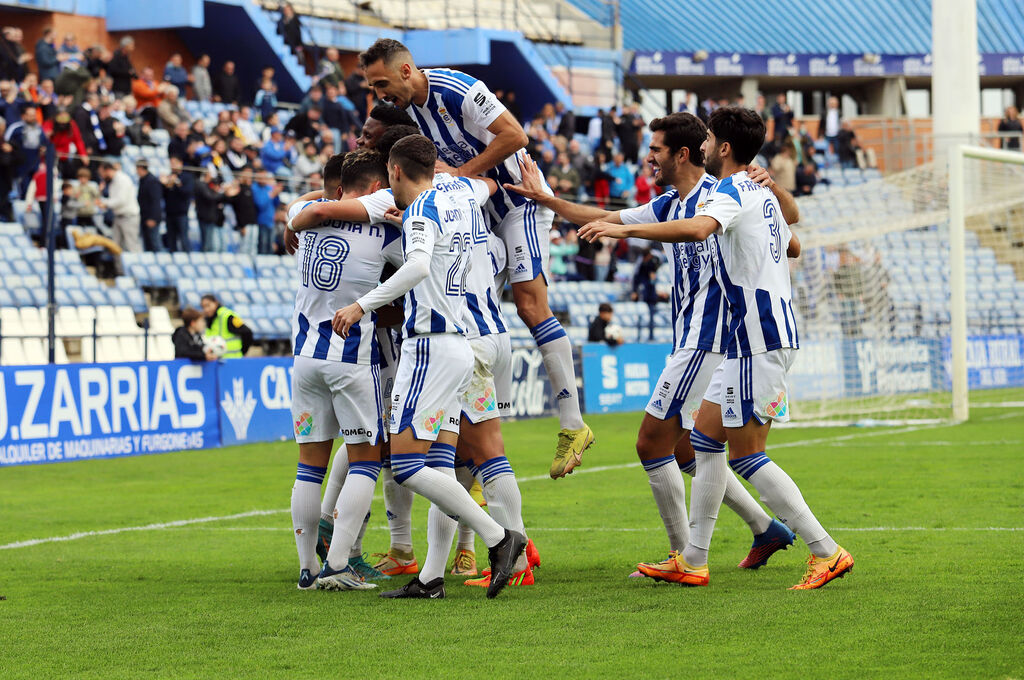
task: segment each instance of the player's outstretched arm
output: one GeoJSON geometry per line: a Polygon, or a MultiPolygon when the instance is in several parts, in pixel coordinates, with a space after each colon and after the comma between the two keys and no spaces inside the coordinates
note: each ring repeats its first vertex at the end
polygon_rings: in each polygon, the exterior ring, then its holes
{"type": "Polygon", "coordinates": [[[431,255],[423,250],[414,250],[409,252],[406,262],[386,281],[360,298],[354,303],[336,312],[332,324],[334,331],[344,338],[348,337],[349,329],[358,322],[366,312],[372,311],[406,294],[429,275],[431,255]]]}
{"type": "Polygon", "coordinates": [[[317,191],[312,191],[305,194],[288,203],[286,207],[286,214],[289,213],[294,206],[302,202],[317,201],[323,198],[323,190],[315,190],[317,191]]]}
{"type": "Polygon", "coordinates": [[[369,220],[368,212],[361,202],[357,198],[333,201],[320,201],[309,204],[289,221],[289,229],[296,232],[315,227],[326,220],[339,220],[357,222],[365,222],[369,220]]]}
{"type": "Polygon", "coordinates": [[[621,225],[621,220],[618,211],[607,211],[597,207],[578,204],[552,196],[543,190],[544,186],[540,171],[532,157],[518,158],[521,171],[522,181],[519,185],[507,184],[503,185],[505,189],[515,192],[544,206],[555,212],[564,219],[581,226],[590,222],[603,221],[621,225]]]}
{"type": "Polygon", "coordinates": [[[792,258],[798,258],[802,252],[802,248],[799,239],[795,233],[792,233],[787,250],[787,257],[792,258]]]}
{"type": "Polygon", "coordinates": [[[460,167],[455,169],[460,176],[468,176],[481,175],[498,165],[510,156],[527,145],[529,139],[522,127],[511,113],[505,111],[486,128],[496,136],[479,155],[471,159],[460,167]]]}
{"type": "Polygon", "coordinates": [[[767,170],[755,164],[751,164],[747,169],[748,177],[753,181],[769,189],[777,197],[783,216],[787,223],[791,225],[799,222],[800,217],[799,208],[793,195],[774,181],[767,170]]]}
{"type": "Polygon", "coordinates": [[[717,220],[707,215],[700,215],[692,218],[649,224],[622,225],[604,221],[590,222],[579,229],[579,237],[592,242],[601,237],[620,239],[627,238],[641,238],[663,242],[696,242],[705,240],[718,229],[719,224],[717,220]]]}

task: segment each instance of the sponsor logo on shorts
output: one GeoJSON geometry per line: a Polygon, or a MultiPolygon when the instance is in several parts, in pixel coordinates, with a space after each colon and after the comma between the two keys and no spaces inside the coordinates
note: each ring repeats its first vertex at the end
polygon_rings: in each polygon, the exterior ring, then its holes
{"type": "Polygon", "coordinates": [[[768,416],[773,418],[784,417],[788,411],[788,398],[786,393],[780,391],[775,399],[767,401],[764,407],[764,411],[768,416]]]}
{"type": "Polygon", "coordinates": [[[444,409],[437,411],[434,415],[428,416],[423,421],[424,428],[436,435],[439,431],[443,422],[445,414],[444,409]]]}
{"type": "Polygon", "coordinates": [[[361,428],[347,429],[342,429],[341,434],[346,437],[352,436],[363,435],[368,435],[369,433],[368,429],[360,427],[361,428]]]}
{"type": "Polygon", "coordinates": [[[726,411],[724,415],[728,418],[736,418],[736,414],[732,408],[731,407],[726,410],[726,411]]]}
{"type": "Polygon", "coordinates": [[[662,401],[661,399],[656,399],[652,404],[652,406],[656,409],[661,409],[663,408],[662,401]]]}
{"type": "Polygon", "coordinates": [[[513,273],[525,273],[527,270],[524,264],[520,263],[516,268],[513,273]]]}
{"type": "Polygon", "coordinates": [[[498,406],[499,410],[506,410],[511,409],[511,402],[498,402],[498,406]]]}
{"type": "Polygon", "coordinates": [[[314,421],[312,414],[308,412],[302,412],[299,416],[294,425],[296,436],[308,436],[311,432],[313,427],[314,421]]]}
{"type": "Polygon", "coordinates": [[[482,413],[494,411],[497,407],[493,389],[488,388],[481,397],[477,398],[474,402],[473,407],[475,411],[482,413]]]}
{"type": "Polygon", "coordinates": [[[455,426],[459,426],[460,424],[460,418],[458,417],[450,416],[449,415],[448,420],[449,425],[455,426]]]}

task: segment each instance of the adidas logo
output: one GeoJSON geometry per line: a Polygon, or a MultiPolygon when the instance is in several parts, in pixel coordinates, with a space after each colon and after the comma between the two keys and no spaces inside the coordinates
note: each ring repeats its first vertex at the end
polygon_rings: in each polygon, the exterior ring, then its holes
{"type": "Polygon", "coordinates": [[[520,263],[514,271],[514,273],[523,273],[527,271],[526,266],[522,263],[520,263]]]}
{"type": "Polygon", "coordinates": [[[662,407],[662,403],[661,399],[655,400],[652,404],[654,408],[661,409],[662,407]]]}
{"type": "Polygon", "coordinates": [[[732,408],[733,407],[729,407],[725,413],[725,417],[733,418],[737,416],[732,408]]]}
{"type": "Polygon", "coordinates": [[[559,400],[567,399],[571,398],[571,395],[567,389],[563,388],[557,395],[555,399],[559,400]]]}

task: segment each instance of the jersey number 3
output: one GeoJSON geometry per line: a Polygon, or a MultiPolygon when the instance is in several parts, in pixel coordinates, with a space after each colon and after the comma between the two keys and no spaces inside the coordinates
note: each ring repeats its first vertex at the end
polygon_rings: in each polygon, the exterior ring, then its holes
{"type": "Polygon", "coordinates": [[[302,285],[307,288],[311,285],[318,290],[330,292],[335,291],[341,282],[343,265],[350,251],[350,246],[346,240],[337,236],[326,236],[307,231],[304,235],[304,250],[302,264],[302,285]]]}
{"type": "Polygon", "coordinates": [[[770,241],[769,246],[771,255],[776,263],[780,261],[782,252],[781,249],[781,227],[779,224],[774,203],[770,200],[766,200],[763,207],[763,215],[766,221],[770,231],[770,241]]]}

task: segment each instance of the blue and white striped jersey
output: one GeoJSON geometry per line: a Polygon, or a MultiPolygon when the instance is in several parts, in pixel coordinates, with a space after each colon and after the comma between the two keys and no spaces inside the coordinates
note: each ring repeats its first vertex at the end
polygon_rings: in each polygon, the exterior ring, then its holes
{"type": "Polygon", "coordinates": [[[466,281],[470,265],[472,246],[472,218],[465,206],[461,205],[448,194],[432,189],[420,194],[403,213],[403,245],[405,256],[418,249],[430,255],[429,275],[406,294],[403,337],[407,339],[423,334],[464,333],[463,320],[466,316],[466,281]]]}
{"type": "MultiPolygon", "coordinates": [[[[389,224],[372,224],[331,220],[299,234],[299,244],[296,256],[300,285],[296,295],[293,323],[294,355],[347,363],[375,365],[380,363],[379,348],[374,325],[376,314],[367,314],[351,329],[348,338],[342,338],[331,329],[335,311],[355,302],[358,298],[379,285],[382,269],[387,261],[399,267],[403,261],[399,228],[389,224]]],[[[294,205],[288,217],[293,217],[313,201],[294,205]]]]}
{"type": "MultiPolygon", "coordinates": [[[[412,103],[406,110],[416,121],[422,133],[434,142],[441,160],[456,168],[480,154],[496,136],[487,129],[506,109],[482,81],[459,71],[448,69],[424,69],[429,88],[426,102],[421,106],[412,103]]],[[[522,180],[518,159],[525,156],[525,151],[521,150],[485,174],[496,181],[499,187],[489,204],[499,219],[503,219],[508,211],[527,202],[521,195],[504,190],[503,183],[517,184],[522,180]]]]}
{"type": "MultiPolygon", "coordinates": [[[[500,310],[500,295],[495,293],[495,278],[491,271],[494,258],[489,248],[501,246],[501,258],[504,263],[504,244],[490,234],[489,224],[482,212],[482,206],[491,198],[485,182],[450,175],[446,173],[437,173],[432,181],[435,189],[448,195],[464,206],[472,218],[472,254],[470,271],[466,281],[468,316],[462,321],[468,338],[472,338],[507,331],[508,325],[500,310]]],[[[384,219],[384,214],[395,205],[390,188],[358,199],[366,209],[371,222],[384,219]]]]}
{"type": "MultiPolygon", "coordinates": [[[[715,264],[718,248],[718,238],[714,234],[701,243],[664,243],[664,249],[673,267],[673,283],[671,295],[673,322],[673,349],[697,349],[719,353],[725,353],[728,338],[722,281],[715,264]]],[[[670,189],[645,205],[620,211],[620,219],[625,224],[649,224],[693,217],[699,204],[707,195],[717,180],[706,173],[682,200],[675,189],[670,189]]]]}
{"type": "Polygon", "coordinates": [[[782,348],[799,348],[796,318],[793,312],[790,274],[787,253],[791,232],[775,196],[770,190],[750,180],[745,172],[741,171],[718,182],[697,209],[697,214],[713,217],[719,224],[719,243],[717,263],[728,302],[729,320],[728,358],[745,357],[782,348]]]}

